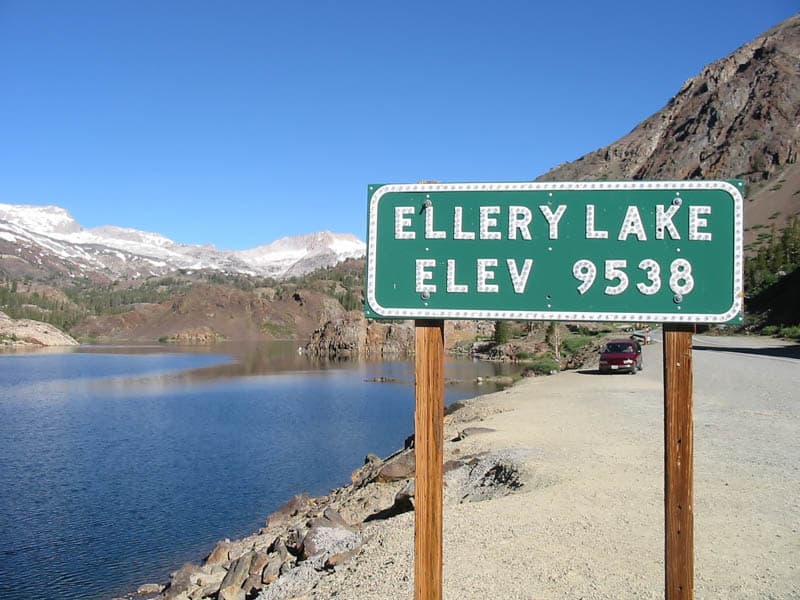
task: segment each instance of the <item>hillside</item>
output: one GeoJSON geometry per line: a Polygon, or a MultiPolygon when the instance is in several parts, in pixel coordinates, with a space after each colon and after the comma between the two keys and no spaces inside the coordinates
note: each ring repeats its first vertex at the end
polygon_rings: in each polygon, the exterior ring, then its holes
{"type": "Polygon", "coordinates": [[[71,285],[60,287],[31,280],[7,280],[0,283],[0,306],[13,318],[33,319],[52,324],[83,340],[114,342],[126,341],[149,342],[158,340],[192,344],[231,340],[309,339],[314,330],[360,306],[363,287],[363,260],[351,259],[333,267],[320,268],[312,274],[281,280],[208,271],[197,273],[176,273],[169,276],[101,283],[88,279],[73,281],[71,285]]]}
{"type": "Polygon", "coordinates": [[[770,237],[768,231],[773,224],[780,230],[792,216],[800,215],[800,167],[797,163],[800,135],[800,15],[796,15],[743,46],[730,55],[708,66],[699,74],[687,80],[665,107],[642,122],[620,140],[553,169],[540,177],[542,181],[645,179],[744,179],[747,184],[745,215],[745,242],[751,251],[770,237]]]}

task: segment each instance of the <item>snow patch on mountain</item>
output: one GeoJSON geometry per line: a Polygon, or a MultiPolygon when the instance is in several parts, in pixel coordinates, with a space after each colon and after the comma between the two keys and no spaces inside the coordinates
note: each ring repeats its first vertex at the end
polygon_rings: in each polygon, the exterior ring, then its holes
{"type": "Polygon", "coordinates": [[[332,266],[348,258],[364,256],[367,245],[355,236],[348,234],[336,234],[326,231],[280,239],[270,244],[243,251],[219,250],[212,245],[190,245],[178,243],[160,234],[110,225],[85,229],[64,209],[56,206],[39,206],[0,204],[0,243],[40,249],[58,259],[72,265],[80,271],[93,270],[112,277],[136,277],[161,274],[179,269],[201,270],[206,269],[279,278],[305,274],[321,267],[332,266]]]}

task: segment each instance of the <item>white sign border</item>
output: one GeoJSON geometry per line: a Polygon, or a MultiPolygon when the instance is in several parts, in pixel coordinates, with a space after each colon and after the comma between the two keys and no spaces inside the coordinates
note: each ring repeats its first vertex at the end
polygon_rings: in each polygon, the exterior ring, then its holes
{"type": "Polygon", "coordinates": [[[739,189],[728,181],[712,180],[708,181],[646,181],[612,182],[510,182],[420,184],[389,184],[381,186],[372,193],[368,209],[367,292],[367,307],[382,318],[423,319],[538,320],[575,321],[597,321],[691,323],[722,323],[730,321],[742,312],[743,304],[743,214],[744,199],[739,189]],[[415,193],[453,191],[573,191],[626,190],[671,190],[686,191],[701,190],[721,190],[730,194],[734,201],[734,252],[732,304],[727,312],[716,314],[633,313],[623,312],[570,312],[548,311],[472,310],[416,308],[385,308],[378,303],[376,297],[377,224],[378,205],[384,194],[396,192],[408,192],[415,193]]]}

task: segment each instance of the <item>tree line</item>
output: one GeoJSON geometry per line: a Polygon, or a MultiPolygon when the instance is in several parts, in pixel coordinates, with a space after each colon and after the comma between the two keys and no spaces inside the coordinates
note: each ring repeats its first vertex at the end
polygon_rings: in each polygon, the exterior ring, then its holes
{"type": "Polygon", "coordinates": [[[748,296],[752,297],[776,282],[782,277],[800,268],[800,221],[797,217],[793,217],[781,232],[777,233],[774,227],[768,242],[761,245],[756,254],[747,258],[745,262],[744,276],[745,290],[748,296]]]}

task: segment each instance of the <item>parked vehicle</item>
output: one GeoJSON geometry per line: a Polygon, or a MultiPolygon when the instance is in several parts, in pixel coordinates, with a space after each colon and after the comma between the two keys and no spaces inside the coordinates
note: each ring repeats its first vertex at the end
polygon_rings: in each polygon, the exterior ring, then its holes
{"type": "Polygon", "coordinates": [[[599,369],[601,373],[607,373],[620,372],[634,374],[643,368],[641,344],[637,341],[632,339],[612,339],[607,342],[601,351],[599,362],[599,369]]]}

